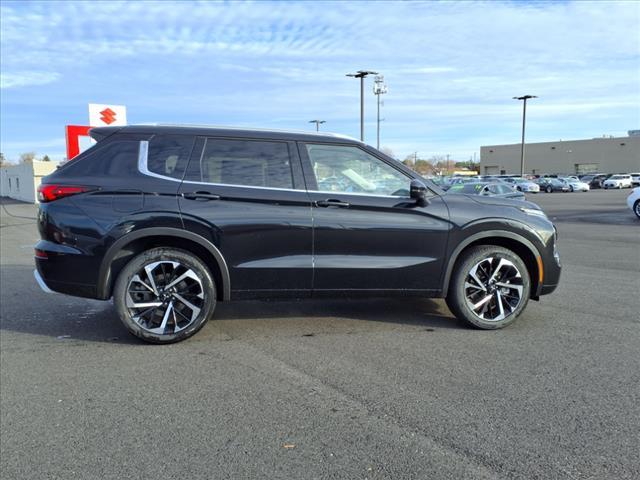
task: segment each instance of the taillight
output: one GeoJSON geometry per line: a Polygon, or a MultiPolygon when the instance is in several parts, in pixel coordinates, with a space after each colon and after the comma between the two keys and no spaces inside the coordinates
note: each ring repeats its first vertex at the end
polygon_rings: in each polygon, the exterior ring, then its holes
{"type": "Polygon", "coordinates": [[[36,248],[35,251],[35,257],[41,259],[48,259],[48,255],[47,252],[44,251],[36,248]]]}
{"type": "Polygon", "coordinates": [[[38,198],[41,203],[51,202],[62,198],[94,190],[94,187],[47,184],[41,184],[38,188],[38,198]]]}

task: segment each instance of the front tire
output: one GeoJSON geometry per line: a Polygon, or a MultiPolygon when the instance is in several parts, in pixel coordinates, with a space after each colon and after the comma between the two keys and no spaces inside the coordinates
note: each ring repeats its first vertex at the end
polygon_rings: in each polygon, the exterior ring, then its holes
{"type": "Polygon", "coordinates": [[[118,276],[114,290],[114,303],[121,320],[130,333],[148,342],[155,343],[171,343],[183,340],[193,335],[200,330],[212,315],[216,304],[216,290],[213,278],[208,268],[200,259],[187,251],[171,248],[153,248],[134,257],[122,270],[118,276]]]}
{"type": "Polygon", "coordinates": [[[453,273],[446,302],[452,312],[458,318],[477,328],[484,329],[500,329],[514,322],[527,305],[530,294],[531,284],[528,271],[522,259],[510,250],[497,246],[477,246],[465,251],[458,260],[453,273]]]}
{"type": "Polygon", "coordinates": [[[552,193],[553,192],[553,188],[551,186],[547,186],[545,191],[548,193],[552,193]]]}
{"type": "Polygon", "coordinates": [[[636,216],[640,219],[640,200],[637,200],[634,204],[634,212],[636,216]]]}

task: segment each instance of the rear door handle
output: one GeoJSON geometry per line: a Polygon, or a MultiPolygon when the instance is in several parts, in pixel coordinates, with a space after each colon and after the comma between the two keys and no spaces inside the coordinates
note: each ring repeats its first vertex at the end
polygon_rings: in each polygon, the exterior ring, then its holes
{"type": "Polygon", "coordinates": [[[315,204],[318,207],[337,207],[346,208],[350,206],[349,202],[345,202],[335,199],[326,199],[328,200],[324,200],[316,201],[315,204]]]}
{"type": "Polygon", "coordinates": [[[182,193],[183,198],[191,200],[207,201],[214,200],[219,200],[221,196],[204,191],[197,191],[195,192],[182,193]]]}

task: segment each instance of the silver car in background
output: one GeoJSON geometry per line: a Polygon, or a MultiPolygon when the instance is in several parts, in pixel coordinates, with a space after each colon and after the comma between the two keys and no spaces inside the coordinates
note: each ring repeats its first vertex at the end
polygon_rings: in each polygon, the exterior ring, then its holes
{"type": "Polygon", "coordinates": [[[586,192],[590,190],[590,187],[588,183],[583,182],[579,180],[575,177],[564,177],[558,179],[565,183],[569,188],[570,192],[586,192]]]}
{"type": "Polygon", "coordinates": [[[517,190],[522,192],[533,193],[539,193],[540,189],[539,185],[531,181],[524,178],[518,177],[508,177],[501,180],[510,184],[517,190]]]}

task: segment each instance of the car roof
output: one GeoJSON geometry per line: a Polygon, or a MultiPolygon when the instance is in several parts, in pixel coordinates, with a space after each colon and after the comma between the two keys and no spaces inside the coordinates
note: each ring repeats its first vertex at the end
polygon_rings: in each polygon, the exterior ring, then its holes
{"type": "Polygon", "coordinates": [[[348,136],[335,133],[253,128],[226,126],[190,125],[146,124],[139,124],[116,127],[98,127],[91,129],[91,133],[103,138],[117,132],[122,133],[155,134],[183,134],[203,136],[240,137],[267,139],[316,142],[321,141],[336,143],[350,143],[363,145],[363,142],[348,136]]]}

